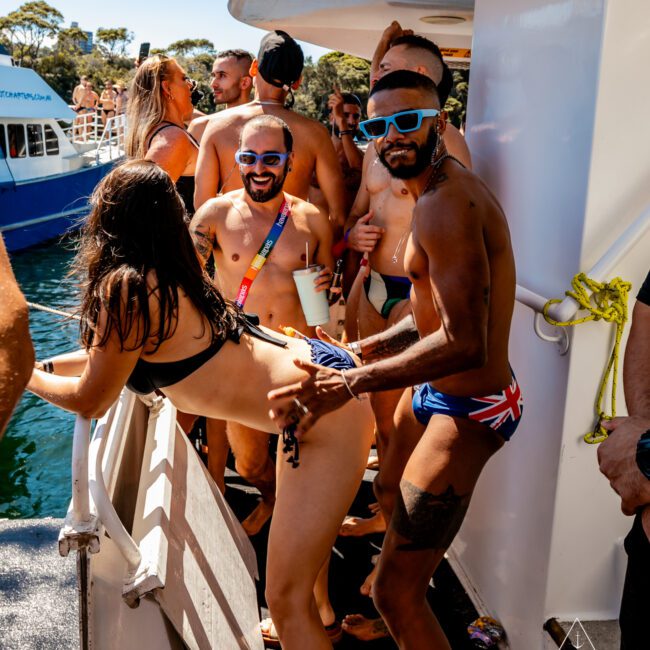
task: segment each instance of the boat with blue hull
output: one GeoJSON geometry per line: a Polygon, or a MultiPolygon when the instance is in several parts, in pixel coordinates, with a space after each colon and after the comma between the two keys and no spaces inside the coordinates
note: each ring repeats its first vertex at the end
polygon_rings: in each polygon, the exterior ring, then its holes
{"type": "Polygon", "coordinates": [[[78,116],[34,70],[15,66],[8,55],[0,53],[0,231],[10,252],[20,250],[54,238],[75,227],[88,210],[88,199],[97,183],[122,158],[126,123],[124,114],[111,118],[103,125],[97,113],[78,116]]]}

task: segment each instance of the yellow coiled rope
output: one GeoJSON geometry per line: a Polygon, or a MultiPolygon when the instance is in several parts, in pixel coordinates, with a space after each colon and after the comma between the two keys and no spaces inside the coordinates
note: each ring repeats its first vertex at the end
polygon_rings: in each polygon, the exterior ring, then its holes
{"type": "Polygon", "coordinates": [[[551,299],[544,305],[543,314],[547,322],[555,326],[565,327],[591,321],[601,320],[616,324],[615,342],[602,378],[595,404],[596,422],[593,430],[584,436],[584,441],[592,445],[607,439],[608,433],[601,425],[601,421],[616,417],[616,400],[619,354],[620,345],[625,323],[628,318],[627,302],[631,284],[618,277],[606,283],[600,283],[588,278],[585,273],[578,273],[572,280],[572,290],[565,293],[579,304],[579,309],[589,311],[587,316],[567,321],[556,321],[547,314],[551,304],[561,303],[560,299],[551,299]],[[603,409],[604,392],[611,376],[612,383],[611,394],[611,414],[607,415],[603,409]]]}

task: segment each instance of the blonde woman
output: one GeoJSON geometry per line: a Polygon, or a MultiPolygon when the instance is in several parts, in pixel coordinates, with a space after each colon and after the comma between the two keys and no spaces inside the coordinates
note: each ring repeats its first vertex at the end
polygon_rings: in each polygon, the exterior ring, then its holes
{"type": "Polygon", "coordinates": [[[132,158],[144,158],[156,163],[169,174],[183,200],[188,214],[193,215],[194,176],[199,146],[198,142],[186,131],[185,122],[191,119],[193,111],[191,96],[193,84],[181,66],[172,58],[162,55],[155,55],[144,60],[138,69],[130,87],[127,113],[129,128],[126,140],[126,155],[132,158]]]}

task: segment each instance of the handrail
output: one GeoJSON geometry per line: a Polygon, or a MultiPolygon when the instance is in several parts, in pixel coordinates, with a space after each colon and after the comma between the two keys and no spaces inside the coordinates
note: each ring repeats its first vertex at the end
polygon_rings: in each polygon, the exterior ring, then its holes
{"type": "MultiPolygon", "coordinates": [[[[612,268],[618,264],[650,227],[650,205],[618,238],[609,248],[587,274],[591,278],[597,282],[605,281],[612,268]]],[[[557,321],[566,321],[571,319],[577,312],[579,305],[573,298],[567,296],[559,303],[551,305],[548,311],[549,316],[557,321]]],[[[548,299],[518,284],[516,288],[516,300],[532,309],[541,314],[548,299]]]]}
{"type": "Polygon", "coordinates": [[[121,431],[125,423],[127,412],[131,410],[125,407],[121,398],[116,405],[110,409],[108,416],[98,422],[93,439],[90,444],[88,470],[90,491],[100,519],[105,528],[127,563],[129,572],[136,573],[141,561],[141,556],[138,546],[125,528],[113,506],[105,484],[102,468],[103,458],[106,447],[109,432],[115,418],[115,413],[119,411],[116,430],[121,431]]]}
{"type": "Polygon", "coordinates": [[[75,522],[86,522],[90,520],[90,507],[88,477],[88,453],[90,441],[90,432],[91,420],[77,415],[74,429],[72,453],[72,514],[75,522]]]}

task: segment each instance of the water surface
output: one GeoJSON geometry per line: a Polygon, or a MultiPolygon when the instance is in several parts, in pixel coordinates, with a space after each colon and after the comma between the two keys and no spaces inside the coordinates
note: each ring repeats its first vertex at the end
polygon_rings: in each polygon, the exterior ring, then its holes
{"type": "MultiPolygon", "coordinates": [[[[15,411],[4,438],[0,443],[0,517],[16,518],[61,517],[65,515],[70,497],[72,438],[75,416],[51,405],[29,393],[25,393],[15,411]]],[[[74,252],[75,240],[67,239],[60,242],[44,245],[11,255],[11,262],[19,284],[28,301],[70,311],[76,303],[75,282],[66,276],[74,252]]],[[[30,328],[37,359],[43,359],[78,347],[78,324],[47,313],[30,310],[30,328]]]]}

